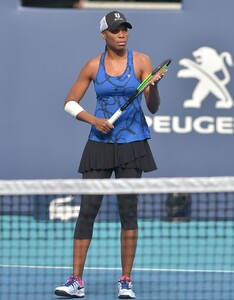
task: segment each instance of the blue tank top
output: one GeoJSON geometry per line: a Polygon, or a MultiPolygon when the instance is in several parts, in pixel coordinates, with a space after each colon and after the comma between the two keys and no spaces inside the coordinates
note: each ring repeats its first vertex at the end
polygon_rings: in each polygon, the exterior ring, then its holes
{"type": "MultiPolygon", "coordinates": [[[[128,50],[127,66],[123,74],[119,76],[109,76],[106,72],[104,63],[105,51],[101,56],[99,67],[94,83],[94,87],[96,92],[97,102],[95,112],[95,116],[108,119],[119,109],[134,92],[140,83],[135,74],[133,64],[133,51],[128,50]]],[[[127,143],[135,141],[150,139],[150,132],[141,107],[142,95],[139,95],[134,101],[123,113],[118,120],[114,123],[114,129],[107,134],[101,134],[93,125],[91,128],[89,139],[100,142],[113,143],[127,143]]]]}

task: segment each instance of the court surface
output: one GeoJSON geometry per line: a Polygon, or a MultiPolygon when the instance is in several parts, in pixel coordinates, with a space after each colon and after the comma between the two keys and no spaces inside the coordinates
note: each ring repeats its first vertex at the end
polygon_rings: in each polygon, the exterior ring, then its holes
{"type": "MultiPolygon", "coordinates": [[[[147,221],[139,223],[139,240],[132,278],[137,299],[146,300],[234,300],[233,290],[234,274],[233,249],[233,235],[234,221],[208,221],[175,222],[163,222],[158,221],[147,221]]],[[[53,294],[54,288],[59,285],[64,283],[71,273],[72,257],[72,228],[74,224],[70,222],[57,223],[55,228],[54,222],[38,222],[34,218],[25,216],[14,216],[15,224],[22,224],[10,232],[7,227],[9,216],[1,216],[3,229],[1,238],[2,242],[0,261],[1,284],[0,299],[20,300],[33,299],[37,300],[48,299],[70,299],[65,297],[59,297],[53,294]],[[37,230],[37,236],[35,239],[35,230],[37,230]]],[[[88,256],[84,277],[86,288],[86,299],[90,300],[117,299],[117,281],[120,275],[120,261],[119,226],[118,222],[98,222],[95,226],[94,236],[88,256]],[[104,230],[108,224],[109,230],[104,230]]]]}

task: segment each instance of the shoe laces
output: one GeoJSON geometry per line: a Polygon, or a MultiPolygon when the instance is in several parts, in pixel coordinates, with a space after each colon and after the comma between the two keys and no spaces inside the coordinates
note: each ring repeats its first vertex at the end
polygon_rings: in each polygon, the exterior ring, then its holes
{"type": "Polygon", "coordinates": [[[122,289],[127,289],[131,288],[129,285],[131,282],[130,278],[126,276],[122,276],[119,281],[119,282],[121,285],[122,289]]]}
{"type": "Polygon", "coordinates": [[[65,284],[65,286],[75,285],[74,284],[76,283],[77,285],[77,283],[82,286],[84,286],[84,282],[77,277],[75,276],[70,276],[68,280],[65,284]]]}

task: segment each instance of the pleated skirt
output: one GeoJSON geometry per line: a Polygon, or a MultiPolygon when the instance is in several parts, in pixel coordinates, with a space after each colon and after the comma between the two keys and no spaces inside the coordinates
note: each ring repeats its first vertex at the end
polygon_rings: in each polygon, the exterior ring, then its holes
{"type": "Polygon", "coordinates": [[[84,149],[82,157],[80,163],[79,167],[78,172],[83,173],[92,170],[114,169],[118,167],[127,168],[134,168],[140,170],[144,172],[148,172],[158,169],[154,159],[149,145],[147,140],[138,141],[124,144],[111,143],[95,142],[97,141],[88,140],[84,149]]]}

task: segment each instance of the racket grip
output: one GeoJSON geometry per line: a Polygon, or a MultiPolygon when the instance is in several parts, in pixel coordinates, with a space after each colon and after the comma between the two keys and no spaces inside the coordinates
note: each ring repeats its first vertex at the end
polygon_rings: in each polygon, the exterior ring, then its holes
{"type": "Polygon", "coordinates": [[[119,110],[118,110],[114,113],[110,119],[108,119],[108,122],[112,124],[114,124],[114,123],[122,114],[122,112],[120,108],[119,110]]]}

